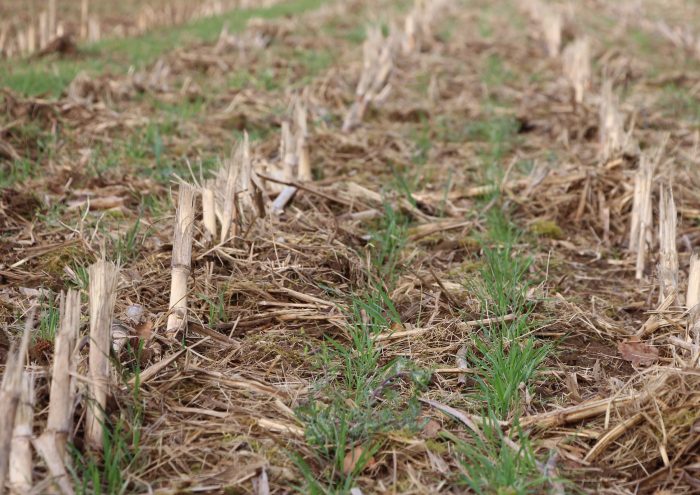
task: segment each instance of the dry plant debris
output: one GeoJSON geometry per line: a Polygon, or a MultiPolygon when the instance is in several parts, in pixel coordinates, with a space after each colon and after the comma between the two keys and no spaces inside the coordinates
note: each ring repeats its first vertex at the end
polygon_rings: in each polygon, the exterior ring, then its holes
{"type": "Polygon", "coordinates": [[[344,1],[287,0],[256,5],[256,17],[242,29],[226,11],[252,7],[244,1],[146,2],[141,10],[115,5],[113,19],[105,2],[56,0],[34,16],[1,5],[0,51],[9,56],[44,53],[45,57],[0,62],[11,76],[0,94],[0,358],[0,488],[15,493],[497,493],[694,493],[700,484],[700,308],[700,114],[695,98],[700,67],[690,23],[700,12],[682,2],[582,2],[564,5],[536,0],[344,1]],[[197,42],[183,38],[131,67],[83,45],[102,36],[135,51],[131,37],[159,25],[168,31],[203,15],[222,21],[214,32],[197,42]],[[53,96],[32,91],[43,73],[72,74],[53,96]]]}

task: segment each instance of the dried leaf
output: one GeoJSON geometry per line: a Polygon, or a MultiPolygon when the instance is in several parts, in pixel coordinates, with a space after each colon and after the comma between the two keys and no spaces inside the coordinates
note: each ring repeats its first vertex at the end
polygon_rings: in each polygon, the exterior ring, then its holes
{"type": "Polygon", "coordinates": [[[422,437],[427,438],[435,438],[439,432],[442,428],[441,424],[437,421],[433,419],[430,419],[423,428],[421,432],[422,437]]]}
{"type": "Polygon", "coordinates": [[[622,342],[618,344],[618,351],[623,359],[631,362],[633,366],[637,366],[642,365],[647,366],[652,364],[658,360],[659,354],[658,349],[650,345],[640,341],[637,337],[631,337],[628,341],[622,342]]]}
{"type": "Polygon", "coordinates": [[[153,321],[149,320],[145,322],[134,326],[134,330],[137,336],[145,340],[147,340],[151,338],[154,325],[153,321]]]}
{"type": "MultiPolygon", "coordinates": [[[[360,445],[347,452],[344,459],[343,468],[343,473],[346,475],[350,475],[356,468],[358,464],[363,458],[363,456],[366,456],[365,451],[365,446],[360,445]]],[[[370,457],[366,462],[364,468],[370,468],[376,464],[374,457],[370,457]]]]}

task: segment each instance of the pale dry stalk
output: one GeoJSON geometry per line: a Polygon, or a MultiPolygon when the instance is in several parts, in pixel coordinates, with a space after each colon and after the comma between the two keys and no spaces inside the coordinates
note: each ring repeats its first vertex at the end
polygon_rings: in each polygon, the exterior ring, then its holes
{"type": "Polygon", "coordinates": [[[166,334],[169,338],[174,338],[177,333],[186,330],[187,322],[187,284],[191,269],[191,260],[194,217],[194,201],[195,191],[189,184],[181,184],[179,190],[178,205],[176,213],[171,269],[170,314],[167,321],[166,334]]]}
{"type": "Polygon", "coordinates": [[[7,478],[10,458],[10,452],[17,409],[21,398],[23,385],[22,380],[26,355],[28,348],[30,335],[33,328],[35,310],[33,307],[26,319],[24,331],[18,350],[13,344],[8,355],[0,389],[0,491],[4,490],[7,478]]]}
{"type": "Polygon", "coordinates": [[[102,448],[103,442],[103,430],[105,419],[105,409],[110,383],[110,366],[109,357],[112,340],[111,335],[112,320],[116,296],[116,291],[119,269],[114,263],[103,260],[98,261],[89,267],[89,294],[90,328],[89,371],[88,389],[89,393],[89,401],[86,418],[86,440],[89,445],[98,450],[102,448]]]}
{"type": "Polygon", "coordinates": [[[55,340],[54,357],[50,393],[49,412],[46,428],[41,437],[46,437],[45,444],[51,447],[51,455],[61,459],[66,459],[66,446],[72,429],[73,403],[75,395],[75,388],[72,376],[77,367],[74,358],[74,351],[78,336],[80,321],[80,295],[78,291],[68,290],[67,294],[62,294],[60,307],[61,321],[55,340]]]}
{"type": "Polygon", "coordinates": [[[216,207],[214,187],[214,182],[210,180],[205,182],[201,190],[202,200],[203,222],[205,229],[205,235],[209,241],[215,237],[217,232],[216,215],[216,207]]]}
{"type": "Polygon", "coordinates": [[[363,45],[363,70],[356,89],[355,100],[346,115],[342,128],[342,132],[350,132],[360,125],[368,106],[373,103],[377,104],[386,98],[391,88],[389,78],[394,66],[394,46],[396,41],[394,33],[390,33],[388,38],[383,37],[380,27],[376,26],[368,29],[367,38],[363,45]]]}
{"type": "Polygon", "coordinates": [[[689,312],[688,327],[689,336],[694,344],[694,351],[691,363],[697,365],[700,352],[700,252],[696,251],[691,255],[688,279],[688,288],[686,296],[686,306],[689,312]]]}
{"type": "Polygon", "coordinates": [[[23,495],[29,493],[32,488],[32,456],[31,445],[34,410],[34,377],[32,373],[24,370],[22,378],[20,402],[17,407],[14,426],[9,467],[9,477],[10,493],[17,495],[23,495]]]}
{"type": "MultiPolygon", "coordinates": [[[[290,123],[286,121],[282,123],[280,154],[282,158],[282,178],[287,181],[295,179],[301,182],[307,182],[312,180],[312,173],[308,147],[307,143],[308,135],[307,112],[305,102],[300,98],[294,101],[292,105],[292,118],[290,123]]],[[[299,189],[295,186],[284,186],[272,204],[271,211],[279,215],[299,189]]]]}
{"type": "Polygon", "coordinates": [[[39,15],[39,48],[41,49],[45,48],[50,40],[50,37],[48,23],[48,15],[46,11],[42,11],[39,15]]]}
{"type": "Polygon", "coordinates": [[[630,136],[625,132],[624,125],[624,118],[619,109],[619,103],[613,91],[612,81],[606,80],[603,84],[601,96],[599,124],[600,128],[600,135],[601,157],[603,161],[609,160],[625,150],[630,136]]]}
{"type": "Polygon", "coordinates": [[[89,20],[89,0],[81,0],[81,6],[80,29],[80,38],[84,40],[88,38],[89,20]]]}
{"type": "Polygon", "coordinates": [[[660,188],[659,203],[659,263],[658,267],[659,285],[659,304],[667,297],[673,295],[674,301],[677,306],[680,302],[678,286],[678,272],[679,268],[677,248],[676,242],[677,238],[677,211],[673,197],[672,188],[668,185],[664,185],[660,188]]]}
{"type": "Polygon", "coordinates": [[[636,267],[636,277],[639,281],[643,278],[646,265],[647,254],[653,242],[652,229],[653,218],[652,205],[652,186],[656,161],[649,158],[647,154],[641,154],[639,168],[635,176],[635,187],[630,232],[630,249],[637,254],[636,267]]]}
{"type": "Polygon", "coordinates": [[[543,37],[545,42],[547,53],[550,58],[554,58],[559,55],[561,47],[562,35],[563,17],[559,10],[547,4],[541,12],[540,23],[543,37]]]}
{"type": "Polygon", "coordinates": [[[589,87],[591,78],[590,51],[590,43],[588,38],[580,38],[575,41],[566,47],[563,54],[563,64],[565,76],[569,82],[574,92],[574,100],[577,104],[581,104],[584,98],[585,92],[589,87]]]}
{"type": "Polygon", "coordinates": [[[53,39],[56,35],[57,31],[57,0],[48,0],[48,27],[47,25],[48,32],[48,38],[49,40],[53,39]]]}

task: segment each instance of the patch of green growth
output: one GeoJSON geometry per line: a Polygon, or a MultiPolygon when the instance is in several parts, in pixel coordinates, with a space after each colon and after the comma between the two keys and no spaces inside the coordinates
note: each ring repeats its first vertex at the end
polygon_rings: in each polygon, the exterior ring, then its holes
{"type": "Polygon", "coordinates": [[[540,237],[552,238],[553,239],[560,239],[564,236],[563,231],[559,225],[555,221],[551,220],[540,219],[533,222],[529,225],[529,230],[534,234],[540,237]]]}
{"type": "Polygon", "coordinates": [[[119,74],[126,73],[130,66],[140,69],[154,62],[161,56],[179,46],[197,43],[210,43],[215,42],[225,24],[231,33],[239,32],[244,29],[248,20],[255,17],[266,19],[298,14],[318,8],[324,0],[287,0],[278,4],[265,8],[237,9],[220,15],[202,19],[180,26],[158,29],[138,37],[115,39],[108,39],[81,47],[82,53],[80,57],[64,58],[47,57],[42,59],[31,59],[4,61],[0,62],[0,86],[5,87],[24,95],[60,95],[79,72],[86,71],[93,74],[107,72],[119,74]]]}
{"type": "Polygon", "coordinates": [[[141,196],[140,210],[145,212],[154,217],[162,217],[169,214],[175,209],[172,200],[171,195],[166,193],[161,194],[155,193],[148,193],[148,194],[141,196]]]}
{"type": "Polygon", "coordinates": [[[21,159],[17,160],[13,160],[0,165],[0,187],[9,187],[33,177],[36,175],[36,164],[32,160],[26,159],[21,159]]]}
{"type": "Polygon", "coordinates": [[[82,452],[74,445],[70,444],[69,449],[72,455],[73,462],[69,470],[74,482],[76,493],[83,495],[91,494],[98,495],[120,495],[134,492],[135,484],[132,474],[137,474],[139,470],[141,451],[140,447],[143,418],[143,402],[140,391],[140,354],[144,343],[140,341],[137,349],[132,350],[134,367],[132,376],[134,380],[131,396],[119,402],[127,405],[120,410],[117,418],[107,418],[102,426],[103,436],[102,452],[87,451],[82,452]]]}
{"type": "MultiPolygon", "coordinates": [[[[489,417],[481,424],[481,435],[471,432],[469,441],[459,438],[447,431],[441,434],[453,442],[460,457],[464,475],[462,481],[474,493],[481,495],[522,495],[542,493],[547,480],[539,473],[535,456],[527,436],[523,434],[508,436],[504,433],[495,418],[489,417]]],[[[517,432],[517,428],[512,429],[517,432]]]]}
{"type": "Polygon", "coordinates": [[[511,71],[506,68],[502,58],[496,54],[492,54],[487,57],[481,72],[481,81],[490,88],[496,88],[503,85],[515,77],[512,71],[511,71]]]}
{"type": "Polygon", "coordinates": [[[415,144],[416,152],[412,158],[413,163],[417,165],[425,165],[427,162],[429,153],[432,148],[432,140],[430,123],[427,119],[423,118],[421,120],[421,125],[417,128],[412,128],[411,133],[411,139],[415,144]]]}
{"type": "Polygon", "coordinates": [[[89,287],[89,276],[88,265],[79,262],[75,262],[69,265],[69,267],[76,276],[68,278],[68,283],[74,287],[82,291],[88,291],[89,287]]]}
{"type": "Polygon", "coordinates": [[[153,108],[163,112],[169,116],[184,120],[190,120],[200,116],[206,111],[206,99],[200,96],[193,98],[183,98],[176,102],[164,101],[155,97],[150,98],[153,108]]]}
{"type": "Polygon", "coordinates": [[[34,338],[49,341],[54,341],[60,322],[60,311],[58,302],[55,297],[49,295],[47,296],[42,296],[39,303],[40,307],[42,308],[39,320],[37,331],[34,338]]]}
{"type": "Polygon", "coordinates": [[[206,303],[208,310],[208,315],[209,317],[208,322],[209,326],[213,327],[218,323],[227,321],[226,306],[227,303],[225,291],[221,290],[213,297],[209,297],[204,294],[198,294],[198,298],[206,303]]]}
{"type": "Polygon", "coordinates": [[[666,115],[675,118],[679,117],[695,125],[700,124],[700,101],[688,90],[675,84],[669,84],[664,87],[660,102],[660,106],[666,115]]]}
{"type": "Polygon", "coordinates": [[[316,355],[321,376],[308,402],[296,411],[297,416],[304,424],[307,444],[313,449],[312,459],[305,459],[298,455],[293,455],[294,461],[303,476],[305,485],[297,487],[300,492],[315,494],[345,494],[355,487],[359,475],[382,445],[384,434],[397,431],[413,434],[422,427],[418,419],[421,409],[418,396],[428,385],[431,375],[408,360],[400,359],[385,363],[376,336],[391,330],[401,323],[401,317],[384,286],[392,286],[397,272],[398,256],[406,241],[406,220],[387,203],[385,213],[370,245],[372,266],[379,279],[365,294],[353,296],[347,313],[348,327],[344,341],[329,338],[316,355]]]}
{"type": "Polygon", "coordinates": [[[655,45],[655,42],[649,32],[641,28],[632,27],[629,31],[629,36],[638,49],[643,53],[657,53],[655,45]]]}
{"type": "Polygon", "coordinates": [[[484,316],[499,320],[482,327],[467,349],[467,362],[476,371],[470,393],[471,399],[480,404],[482,417],[486,418],[481,436],[472,432],[470,441],[452,438],[460,455],[460,459],[465,471],[465,482],[475,493],[540,493],[544,482],[539,475],[534,454],[526,434],[519,431],[518,438],[520,447],[513,449],[513,444],[502,431],[499,421],[510,421],[517,426],[521,412],[522,394],[529,389],[540,371],[542,364],[552,349],[550,344],[539,342],[532,334],[537,327],[532,317],[536,305],[530,295],[533,286],[528,277],[532,260],[521,255],[516,248],[521,235],[500,208],[491,208],[486,219],[487,228],[483,241],[483,264],[480,270],[479,283],[472,288],[479,298],[484,316]]]}
{"type": "Polygon", "coordinates": [[[233,72],[228,78],[227,82],[227,86],[232,89],[240,90],[244,89],[249,85],[252,78],[252,74],[247,70],[242,68],[242,69],[233,72]]]}
{"type": "Polygon", "coordinates": [[[297,455],[292,456],[307,485],[298,488],[302,492],[315,494],[348,493],[371,458],[382,445],[382,434],[399,430],[417,432],[421,426],[418,420],[421,408],[417,396],[428,384],[431,375],[402,358],[383,365],[381,361],[381,353],[375,339],[378,333],[388,330],[397,315],[394,307],[379,307],[389,296],[370,294],[370,296],[353,298],[349,315],[352,322],[348,329],[348,344],[329,338],[318,355],[319,367],[327,378],[320,381],[308,402],[296,411],[297,416],[305,425],[306,442],[314,451],[313,461],[318,467],[319,475],[310,462],[297,455]],[[347,455],[359,456],[355,462],[348,463],[347,455]]]}
{"type": "Polygon", "coordinates": [[[392,284],[398,274],[397,270],[401,252],[407,241],[407,236],[408,220],[403,214],[395,209],[389,202],[385,202],[384,207],[384,215],[381,217],[379,227],[373,232],[371,237],[372,257],[373,265],[383,279],[390,285],[392,284]]]}
{"type": "Polygon", "coordinates": [[[139,216],[132,226],[128,228],[124,234],[117,237],[112,237],[113,253],[116,262],[123,264],[137,257],[140,252],[146,238],[150,233],[150,229],[146,229],[143,233],[141,219],[139,216]]]}
{"type": "Polygon", "coordinates": [[[313,78],[332,65],[333,61],[333,55],[330,51],[324,50],[295,49],[293,57],[299,60],[304,67],[306,72],[304,80],[308,82],[313,78]]]}

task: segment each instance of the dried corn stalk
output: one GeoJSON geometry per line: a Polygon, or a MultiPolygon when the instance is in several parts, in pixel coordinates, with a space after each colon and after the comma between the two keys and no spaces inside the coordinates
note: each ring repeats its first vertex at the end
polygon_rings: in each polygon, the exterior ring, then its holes
{"type": "Polygon", "coordinates": [[[30,336],[33,326],[35,312],[33,308],[27,318],[24,331],[19,347],[15,352],[14,345],[10,350],[5,364],[5,368],[0,389],[0,491],[4,490],[7,477],[10,458],[10,451],[17,409],[21,398],[23,385],[22,380],[26,355],[30,336]]]}
{"type": "Polygon", "coordinates": [[[689,312],[688,327],[688,335],[692,341],[695,350],[691,361],[691,366],[696,366],[697,364],[700,352],[700,252],[696,251],[691,255],[688,280],[688,287],[686,299],[686,306],[689,312]]]}
{"type": "Polygon", "coordinates": [[[61,299],[60,311],[61,317],[60,326],[55,339],[55,345],[50,394],[49,411],[46,429],[42,435],[47,437],[46,444],[52,446],[53,454],[60,459],[65,459],[67,442],[72,428],[73,404],[75,392],[72,376],[76,369],[76,365],[73,354],[78,335],[80,320],[80,295],[78,291],[70,290],[61,299]]]}
{"type": "Polygon", "coordinates": [[[636,269],[636,279],[642,279],[645,269],[647,254],[652,242],[652,199],[651,192],[656,160],[651,160],[647,154],[641,154],[639,167],[634,177],[634,192],[631,218],[629,247],[631,251],[637,254],[636,269]]]}
{"type": "Polygon", "coordinates": [[[561,49],[562,34],[563,18],[561,12],[550,5],[546,5],[540,12],[539,21],[548,56],[551,58],[557,57],[561,49]]]}
{"type": "Polygon", "coordinates": [[[563,53],[563,63],[564,73],[572,88],[574,93],[574,100],[578,105],[583,102],[585,91],[589,88],[591,76],[590,51],[590,43],[588,38],[580,38],[567,46],[563,53]]]}
{"type": "Polygon", "coordinates": [[[616,96],[613,91],[612,81],[608,80],[603,83],[601,94],[599,131],[600,135],[601,157],[603,161],[607,161],[619,154],[630,151],[632,147],[632,129],[626,132],[624,128],[624,118],[619,109],[619,103],[616,96]]]}
{"type": "MultiPolygon", "coordinates": [[[[281,162],[281,169],[272,175],[278,175],[285,181],[297,180],[303,182],[313,180],[307,141],[308,136],[307,113],[306,106],[301,99],[296,99],[292,106],[292,121],[282,123],[280,152],[281,162]]],[[[284,186],[272,204],[272,211],[280,214],[297,191],[296,186],[284,186]]]]}
{"type": "Polygon", "coordinates": [[[81,0],[81,5],[80,28],[80,35],[81,39],[87,39],[88,33],[89,6],[89,0],[81,0]]]}
{"type": "Polygon", "coordinates": [[[100,260],[89,267],[89,293],[90,327],[89,374],[88,388],[89,392],[89,401],[86,418],[86,440],[88,444],[97,449],[101,449],[103,442],[103,429],[105,418],[105,409],[110,383],[110,368],[109,357],[111,345],[111,330],[119,268],[114,263],[100,260]]]}
{"type": "Polygon", "coordinates": [[[32,458],[31,445],[34,409],[34,377],[32,373],[24,371],[22,378],[21,395],[16,412],[13,435],[11,445],[11,450],[9,475],[10,493],[18,495],[23,495],[30,492],[32,488],[32,458]]]}
{"type": "Polygon", "coordinates": [[[383,36],[380,28],[376,26],[368,29],[367,36],[363,46],[363,70],[356,89],[355,101],[347,113],[342,128],[343,132],[349,132],[355,129],[362,121],[367,108],[371,104],[378,104],[387,96],[391,88],[389,79],[394,66],[394,56],[396,41],[396,37],[392,32],[387,39],[383,36]]]}
{"type": "Polygon", "coordinates": [[[659,260],[658,271],[660,287],[659,296],[659,304],[668,297],[674,297],[676,305],[679,303],[678,278],[678,273],[679,267],[676,243],[677,237],[677,212],[673,196],[672,189],[669,185],[665,185],[660,188],[659,203],[659,260]]]}
{"type": "Polygon", "coordinates": [[[216,214],[216,208],[214,182],[213,180],[207,180],[203,185],[201,189],[202,199],[203,223],[205,228],[205,236],[208,242],[212,240],[216,235],[217,231],[216,214]]]}
{"type": "Polygon", "coordinates": [[[191,270],[191,259],[194,217],[194,190],[189,184],[181,184],[179,190],[178,203],[173,241],[173,245],[171,269],[170,312],[167,322],[166,335],[170,338],[174,338],[176,334],[186,329],[187,321],[187,283],[191,270]]]}
{"type": "Polygon", "coordinates": [[[57,32],[57,17],[56,0],[49,0],[48,3],[48,39],[50,40],[56,36],[57,32]]]}
{"type": "Polygon", "coordinates": [[[443,7],[446,1],[442,0],[415,0],[412,9],[405,18],[402,48],[405,54],[411,53],[420,49],[425,42],[432,37],[432,26],[435,20],[437,11],[443,7]]]}
{"type": "Polygon", "coordinates": [[[700,302],[700,251],[696,250],[691,256],[688,280],[688,288],[686,298],[686,307],[690,310],[696,307],[700,302]]]}
{"type": "Polygon", "coordinates": [[[246,221],[246,213],[251,211],[261,218],[265,213],[265,207],[262,193],[263,189],[256,174],[252,169],[249,139],[247,133],[232,154],[231,158],[224,161],[223,166],[219,169],[214,182],[216,210],[221,226],[220,243],[224,243],[236,236],[236,228],[238,224],[246,221]]]}

